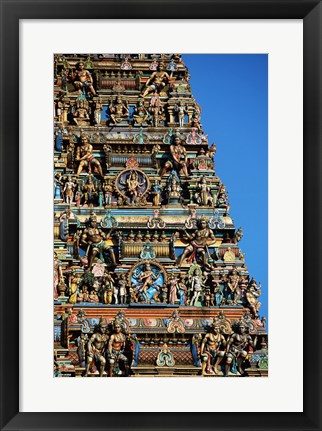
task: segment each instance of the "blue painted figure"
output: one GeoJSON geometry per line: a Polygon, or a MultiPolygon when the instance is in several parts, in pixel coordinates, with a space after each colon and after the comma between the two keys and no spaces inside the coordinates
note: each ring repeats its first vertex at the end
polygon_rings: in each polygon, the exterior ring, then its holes
{"type": "Polygon", "coordinates": [[[134,284],[141,293],[146,303],[160,302],[159,295],[161,287],[164,286],[164,275],[162,272],[155,264],[147,262],[139,265],[133,273],[131,279],[131,284],[134,284]]]}

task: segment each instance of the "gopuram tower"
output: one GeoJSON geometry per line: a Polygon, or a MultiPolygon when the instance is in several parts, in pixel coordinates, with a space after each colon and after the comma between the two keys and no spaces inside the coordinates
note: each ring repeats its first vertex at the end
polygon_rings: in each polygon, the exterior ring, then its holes
{"type": "Polygon", "coordinates": [[[231,217],[227,191],[214,169],[215,145],[209,143],[201,122],[201,110],[189,84],[189,73],[179,54],[83,54],[56,54],[54,64],[54,353],[55,376],[85,377],[198,376],[209,377],[268,376],[268,364],[266,318],[259,315],[261,287],[249,273],[239,245],[243,235],[241,228],[236,228],[231,217]]]}

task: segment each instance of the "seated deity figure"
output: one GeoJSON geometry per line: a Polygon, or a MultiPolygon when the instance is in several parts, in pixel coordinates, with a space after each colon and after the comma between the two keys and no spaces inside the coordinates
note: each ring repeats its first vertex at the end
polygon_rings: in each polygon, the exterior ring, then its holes
{"type": "Polygon", "coordinates": [[[93,360],[99,367],[99,373],[100,377],[102,377],[105,369],[106,363],[105,355],[109,336],[108,337],[107,331],[108,325],[107,327],[107,322],[105,318],[101,318],[98,325],[97,332],[94,332],[87,344],[87,358],[85,376],[86,377],[88,376],[93,360]]]}
{"type": "Polygon", "coordinates": [[[242,368],[242,365],[247,355],[249,347],[253,347],[256,346],[257,338],[253,341],[250,335],[246,333],[246,327],[244,323],[239,321],[233,325],[233,329],[234,333],[230,337],[227,344],[226,351],[226,362],[225,375],[228,375],[230,371],[234,374],[240,373],[241,375],[245,374],[242,368]]]}
{"type": "Polygon", "coordinates": [[[186,262],[190,263],[197,259],[198,253],[201,257],[202,262],[204,266],[208,266],[207,260],[208,246],[214,245],[216,241],[215,235],[211,229],[207,227],[207,223],[206,219],[202,218],[197,221],[197,229],[191,236],[186,230],[185,232],[188,239],[190,243],[185,249],[180,259],[178,267],[181,267],[185,258],[190,255],[186,262]],[[206,243],[209,237],[213,241],[209,244],[206,243]]]}
{"type": "Polygon", "coordinates": [[[161,173],[161,177],[165,175],[169,170],[175,169],[178,174],[183,173],[187,177],[189,176],[188,171],[188,160],[186,151],[185,147],[181,143],[181,139],[178,135],[174,139],[174,144],[170,145],[170,150],[171,160],[167,160],[163,168],[161,173]]]}
{"type": "Polygon", "coordinates": [[[108,246],[106,242],[110,237],[114,230],[113,227],[107,235],[103,231],[97,227],[97,219],[94,213],[90,215],[88,227],[84,229],[81,238],[81,244],[87,246],[88,262],[88,268],[91,270],[93,266],[95,256],[99,256],[100,260],[104,262],[104,258],[103,254],[105,251],[108,252],[113,265],[116,266],[116,261],[114,252],[112,247],[108,246]]]}
{"type": "Polygon", "coordinates": [[[142,95],[142,97],[146,97],[149,93],[154,92],[160,93],[164,87],[169,83],[170,77],[166,71],[165,72],[165,67],[163,63],[162,62],[158,64],[158,66],[157,71],[153,72],[151,76],[148,80],[145,85],[145,89],[142,95]]]}
{"type": "Polygon", "coordinates": [[[110,118],[114,125],[115,124],[120,123],[124,119],[128,119],[129,114],[129,110],[125,103],[124,104],[120,96],[118,96],[115,102],[110,104],[109,106],[110,118]]]}
{"type": "Polygon", "coordinates": [[[216,324],[212,324],[212,331],[206,334],[202,342],[201,347],[200,355],[202,360],[202,375],[209,374],[213,374],[218,375],[219,373],[218,367],[225,355],[225,351],[220,349],[226,347],[226,341],[223,335],[221,334],[219,326],[216,324]]]}
{"type": "Polygon", "coordinates": [[[89,91],[94,95],[96,95],[95,88],[94,90],[93,83],[93,79],[89,71],[85,69],[85,66],[83,62],[79,62],[76,64],[76,68],[72,73],[72,80],[75,87],[80,93],[82,92],[86,93],[89,91]]]}
{"type": "Polygon", "coordinates": [[[78,169],[77,171],[77,175],[80,175],[83,169],[83,168],[87,168],[90,175],[92,172],[93,168],[96,168],[100,176],[103,177],[102,167],[99,161],[94,157],[93,153],[93,149],[92,145],[88,142],[88,138],[86,136],[82,136],[81,141],[81,145],[78,147],[76,159],[79,163],[78,169]]]}
{"type": "Polygon", "coordinates": [[[113,333],[110,337],[108,345],[108,349],[107,356],[109,364],[109,377],[113,377],[113,375],[121,374],[120,366],[122,362],[125,369],[125,375],[128,376],[129,369],[128,358],[124,354],[124,350],[125,346],[126,338],[121,329],[121,320],[115,319],[113,326],[113,333]]]}
{"type": "Polygon", "coordinates": [[[149,119],[150,115],[145,106],[142,100],[138,101],[138,102],[134,112],[133,117],[136,123],[140,125],[145,122],[149,119]]]}

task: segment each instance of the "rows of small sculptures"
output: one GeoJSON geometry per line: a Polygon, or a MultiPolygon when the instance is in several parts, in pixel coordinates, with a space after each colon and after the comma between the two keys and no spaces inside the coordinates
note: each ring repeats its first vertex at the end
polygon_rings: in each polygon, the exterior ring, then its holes
{"type": "MultiPolygon", "coordinates": [[[[93,147],[88,142],[86,137],[82,135],[81,144],[74,148],[67,148],[67,158],[66,165],[73,173],[65,173],[57,169],[54,178],[54,199],[78,207],[107,207],[117,205],[149,205],[157,206],[172,203],[182,203],[186,201],[201,206],[217,206],[224,209],[228,213],[229,209],[228,194],[224,185],[214,187],[211,181],[201,174],[194,178],[194,190],[191,195],[189,187],[192,178],[189,171],[197,166],[200,168],[213,170],[213,154],[211,148],[203,158],[188,159],[186,149],[182,144],[180,136],[175,136],[174,143],[169,146],[169,150],[163,153],[161,161],[154,159],[160,150],[160,146],[156,145],[152,148],[150,157],[158,173],[154,179],[150,180],[147,174],[139,166],[137,158],[132,154],[126,158],[124,169],[113,178],[109,174],[108,163],[104,163],[93,155],[93,147]],[[104,176],[102,163],[106,172],[104,176]]],[[[111,150],[105,146],[105,150],[108,154],[111,150]]]]}
{"type": "MultiPolygon", "coordinates": [[[[222,312],[213,319],[213,323],[208,325],[205,332],[193,335],[191,349],[194,360],[194,365],[201,369],[199,373],[203,376],[211,375],[216,376],[243,376],[246,368],[250,366],[250,355],[256,351],[262,352],[262,348],[268,348],[264,338],[259,344],[258,336],[250,333],[250,329],[244,316],[231,325],[223,321],[224,314],[222,312]]],[[[112,377],[121,376],[127,377],[132,374],[131,365],[135,368],[135,345],[139,343],[136,335],[132,333],[129,325],[124,324],[124,314],[122,311],[117,314],[115,319],[108,323],[107,318],[101,317],[91,333],[89,334],[82,332],[77,339],[77,346],[78,366],[83,370],[80,374],[84,377],[95,375],[112,377]]],[[[173,348],[160,340],[159,345],[159,352],[156,356],[154,365],[158,367],[175,367],[173,348]]],[[[181,324],[179,312],[175,311],[170,321],[175,325],[181,324]]],[[[264,368],[268,366],[263,362],[267,360],[267,355],[261,355],[263,364],[260,365],[264,368]]],[[[55,361],[56,375],[59,375],[59,363],[55,361]]],[[[249,322],[250,317],[246,316],[249,322]]]]}
{"type": "MultiPolygon", "coordinates": [[[[228,271],[223,268],[216,267],[216,262],[209,258],[209,246],[215,244],[216,238],[214,231],[210,229],[206,218],[197,219],[196,229],[191,231],[185,231],[185,240],[187,244],[182,254],[177,259],[174,250],[172,250],[175,266],[172,271],[166,269],[156,258],[156,253],[150,242],[151,235],[140,240],[143,246],[136,262],[129,271],[120,265],[113,245],[109,245],[108,240],[115,234],[120,245],[124,239],[123,234],[114,228],[104,229],[98,222],[97,216],[93,213],[83,229],[77,229],[74,235],[73,254],[79,265],[62,268],[62,263],[55,252],[54,265],[54,298],[68,297],[68,303],[100,303],[108,305],[139,303],[154,303],[177,304],[184,306],[245,306],[249,307],[254,317],[258,317],[258,311],[261,305],[258,299],[261,293],[261,285],[256,283],[253,277],[251,280],[245,268],[234,268],[228,271]],[[189,269],[182,269],[184,263],[189,263],[189,269]]],[[[223,257],[223,262],[230,262],[232,266],[235,259],[234,253],[229,246],[223,257]]],[[[130,232],[126,239],[129,245],[135,244],[135,235],[130,232]]],[[[171,238],[172,246],[177,237],[175,233],[171,238]]],[[[166,234],[163,240],[167,241],[166,234]]]]}
{"type": "MultiPolygon", "coordinates": [[[[164,62],[160,60],[151,63],[148,76],[144,79],[142,71],[138,70],[133,74],[131,70],[127,72],[120,64],[120,70],[103,71],[95,70],[93,65],[88,62],[79,61],[70,66],[64,58],[56,72],[55,83],[59,85],[61,91],[55,102],[55,116],[58,121],[65,121],[78,126],[84,125],[101,126],[103,122],[109,126],[125,123],[132,126],[145,124],[155,127],[165,126],[177,120],[181,128],[186,124],[202,132],[202,127],[200,120],[201,109],[194,99],[185,97],[191,92],[189,82],[190,77],[186,67],[179,71],[174,60],[169,61],[167,68],[164,62]],[[77,99],[72,103],[67,96],[69,84],[72,85],[74,91],[70,92],[78,95],[77,99]],[[133,96],[125,96],[120,94],[130,90],[134,91],[137,101],[133,106],[133,96]],[[163,98],[175,95],[177,100],[174,104],[166,103],[163,98]],[[98,95],[104,89],[112,90],[112,96],[98,95]],[[132,102],[130,108],[128,97],[132,102]]],[[[55,64],[60,63],[57,57],[55,64]]]]}
{"type": "Polygon", "coordinates": [[[249,275],[240,275],[236,269],[220,275],[218,280],[218,273],[202,271],[199,265],[192,265],[187,274],[169,274],[167,282],[157,261],[144,261],[137,264],[134,271],[130,271],[131,275],[124,273],[109,273],[100,261],[94,265],[93,272],[72,267],[63,273],[59,261],[55,257],[54,296],[56,300],[62,296],[67,296],[69,304],[84,303],[114,305],[144,303],[151,303],[178,304],[182,306],[238,306],[249,307],[254,318],[258,318],[258,312],[261,305],[258,299],[261,294],[261,287],[253,278],[249,280],[249,275]]]}

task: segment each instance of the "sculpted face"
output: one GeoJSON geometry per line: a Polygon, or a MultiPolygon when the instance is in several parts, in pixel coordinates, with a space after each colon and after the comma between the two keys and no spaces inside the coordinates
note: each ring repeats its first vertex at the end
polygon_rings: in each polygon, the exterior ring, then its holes
{"type": "Polygon", "coordinates": [[[176,145],[180,145],[180,138],[178,137],[177,136],[174,140],[174,142],[176,145]]]}
{"type": "Polygon", "coordinates": [[[213,331],[215,335],[219,334],[220,330],[218,326],[214,326],[213,329],[213,331]]]}
{"type": "Polygon", "coordinates": [[[91,219],[90,222],[91,227],[95,228],[97,225],[97,220],[95,219],[91,219]]]}
{"type": "Polygon", "coordinates": [[[244,325],[240,325],[239,330],[240,328],[240,333],[243,334],[245,333],[246,329],[244,325]]]}
{"type": "Polygon", "coordinates": [[[104,324],[100,326],[101,333],[104,334],[105,334],[107,330],[107,326],[104,324]]]}
{"type": "Polygon", "coordinates": [[[81,70],[85,69],[84,68],[84,63],[80,62],[78,65],[78,69],[81,70]]]}
{"type": "Polygon", "coordinates": [[[207,220],[202,220],[201,223],[201,227],[204,228],[205,228],[207,224],[206,221],[207,220]]]}
{"type": "Polygon", "coordinates": [[[116,326],[115,324],[115,329],[116,333],[120,333],[121,329],[121,327],[118,323],[116,326]]]}

